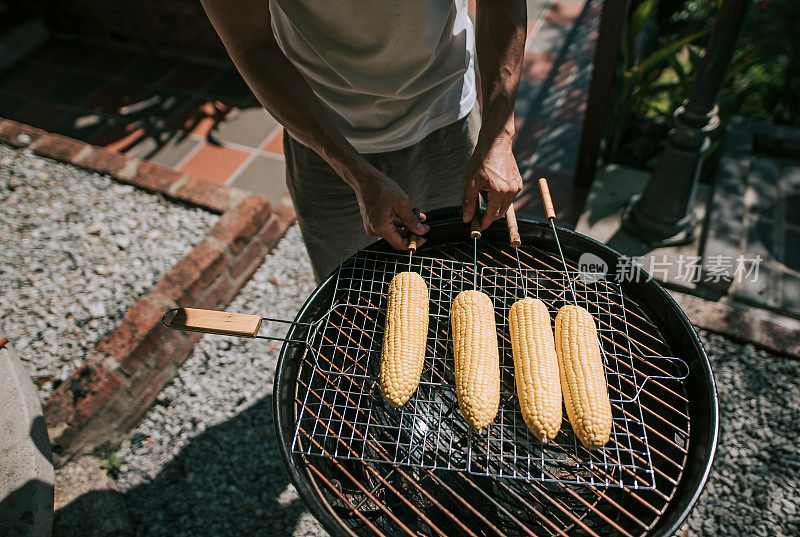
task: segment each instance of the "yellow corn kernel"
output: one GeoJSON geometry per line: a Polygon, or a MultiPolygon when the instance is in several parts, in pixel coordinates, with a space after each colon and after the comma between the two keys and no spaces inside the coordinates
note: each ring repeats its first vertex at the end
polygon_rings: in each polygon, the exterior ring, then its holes
{"type": "Polygon", "coordinates": [[[429,302],[427,285],[421,276],[414,272],[403,272],[397,274],[390,283],[388,292],[386,321],[381,358],[380,377],[379,381],[384,398],[394,407],[399,407],[406,403],[417,389],[423,369],[429,318],[429,302]]]}
{"type": "Polygon", "coordinates": [[[453,301],[451,312],[451,324],[455,361],[455,372],[456,390],[459,406],[463,416],[469,425],[479,431],[488,426],[495,418],[499,408],[500,396],[500,383],[499,356],[495,318],[491,299],[482,292],[470,290],[459,293],[453,301]]]}
{"type": "Polygon", "coordinates": [[[509,311],[509,324],[514,364],[516,389],[524,421],[532,433],[543,443],[552,440],[559,432],[562,421],[562,396],[560,383],[558,359],[556,353],[550,315],[546,306],[542,301],[528,297],[514,303],[509,311]]]}
{"type": "Polygon", "coordinates": [[[576,436],[583,445],[590,449],[600,448],[609,441],[612,427],[612,413],[596,325],[590,313],[584,308],[574,305],[565,305],[558,311],[555,321],[555,346],[558,357],[562,392],[567,414],[576,436]]]}

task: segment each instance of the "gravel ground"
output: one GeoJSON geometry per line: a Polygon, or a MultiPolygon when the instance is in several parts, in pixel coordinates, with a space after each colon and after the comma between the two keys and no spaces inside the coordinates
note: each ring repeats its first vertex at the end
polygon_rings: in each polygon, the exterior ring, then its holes
{"type": "Polygon", "coordinates": [[[753,536],[786,537],[800,535],[800,397],[800,361],[771,354],[753,347],[732,342],[719,335],[704,333],[703,339],[712,361],[719,393],[721,414],[720,440],[712,474],[704,493],[687,521],[692,534],[707,536],[753,536]]]}
{"type": "MultiPolygon", "coordinates": [[[[181,368],[178,375],[161,393],[156,404],[117,453],[123,460],[117,483],[124,492],[133,525],[140,536],[300,535],[327,535],[305,509],[285,474],[273,430],[272,409],[272,386],[279,348],[277,343],[205,335],[181,368]]],[[[291,319],[315,286],[309,262],[296,225],[287,234],[230,306],[228,310],[291,319]]],[[[272,324],[262,328],[262,334],[284,335],[286,327],[272,324]]]]}
{"type": "Polygon", "coordinates": [[[11,341],[40,387],[40,396],[45,399],[56,381],[62,380],[83,361],[87,351],[123,318],[128,307],[155,285],[162,275],[200,241],[218,217],[201,209],[183,206],[80,168],[0,145],[0,242],[3,260],[0,264],[0,310],[2,317],[0,332],[11,341]]]}

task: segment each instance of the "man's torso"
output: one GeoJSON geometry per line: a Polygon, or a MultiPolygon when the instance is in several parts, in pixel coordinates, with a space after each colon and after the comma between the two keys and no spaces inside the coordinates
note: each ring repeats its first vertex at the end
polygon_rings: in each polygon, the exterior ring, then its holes
{"type": "Polygon", "coordinates": [[[344,135],[362,153],[386,152],[412,145],[434,130],[466,116],[476,101],[473,64],[474,38],[465,0],[269,0],[273,30],[284,53],[300,71],[344,135]]]}

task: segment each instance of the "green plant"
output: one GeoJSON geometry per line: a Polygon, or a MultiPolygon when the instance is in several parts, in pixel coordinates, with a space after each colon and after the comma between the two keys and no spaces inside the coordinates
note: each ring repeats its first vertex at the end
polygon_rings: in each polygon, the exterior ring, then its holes
{"type": "Polygon", "coordinates": [[[692,45],[708,35],[712,26],[707,23],[701,28],[683,36],[665,40],[658,35],[656,18],[658,0],[644,0],[633,10],[629,22],[624,28],[613,101],[610,108],[604,137],[606,142],[604,160],[611,160],[621,150],[629,154],[643,154],[645,146],[652,145],[647,138],[631,138],[630,131],[643,121],[647,121],[664,124],[668,123],[674,110],[687,95],[691,85],[692,75],[700,58],[698,51],[692,45]]]}
{"type": "Polygon", "coordinates": [[[115,451],[111,451],[106,454],[105,457],[100,460],[100,468],[104,469],[112,478],[116,478],[118,474],[124,460],[120,457],[119,457],[115,451]]]}
{"type": "MultiPolygon", "coordinates": [[[[624,30],[613,95],[604,133],[604,160],[651,170],[659,155],[675,110],[688,96],[703,56],[707,38],[722,0],[644,0],[636,5],[624,30]]],[[[747,16],[727,78],[718,100],[723,125],[712,136],[712,146],[706,158],[705,175],[713,173],[714,157],[727,117],[738,115],[761,121],[800,127],[800,48],[800,3],[795,0],[755,0],[747,16]]]]}

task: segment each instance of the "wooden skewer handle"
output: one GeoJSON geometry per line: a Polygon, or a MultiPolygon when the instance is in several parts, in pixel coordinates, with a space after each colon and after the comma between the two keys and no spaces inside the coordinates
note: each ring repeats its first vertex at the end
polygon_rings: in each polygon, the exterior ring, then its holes
{"type": "Polygon", "coordinates": [[[547,219],[551,220],[556,218],[556,215],[553,203],[551,197],[548,184],[546,178],[540,178],[538,182],[539,187],[542,198],[545,214],[547,219]]]}
{"type": "Polygon", "coordinates": [[[257,335],[261,325],[261,317],[257,315],[233,313],[219,311],[189,308],[179,308],[169,324],[170,328],[191,331],[213,334],[247,337],[253,338],[257,335]]]}
{"type": "Polygon", "coordinates": [[[480,239],[482,234],[481,229],[481,218],[482,216],[477,206],[472,219],[470,223],[470,237],[474,239],[480,239]]]}
{"type": "Polygon", "coordinates": [[[521,238],[519,233],[515,210],[513,202],[509,207],[506,213],[506,218],[508,226],[509,232],[509,238],[511,246],[516,247],[521,246],[521,238]]]}
{"type": "Polygon", "coordinates": [[[415,233],[410,233],[409,236],[408,251],[411,252],[416,252],[417,248],[418,237],[415,233]]]}
{"type": "MultiPolygon", "coordinates": [[[[412,252],[416,252],[417,248],[417,244],[419,239],[418,235],[410,231],[409,232],[409,236],[408,251],[412,252]]],[[[420,212],[418,208],[413,208],[412,211],[414,215],[418,217],[420,212]]]]}

